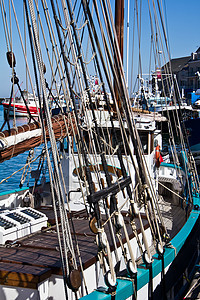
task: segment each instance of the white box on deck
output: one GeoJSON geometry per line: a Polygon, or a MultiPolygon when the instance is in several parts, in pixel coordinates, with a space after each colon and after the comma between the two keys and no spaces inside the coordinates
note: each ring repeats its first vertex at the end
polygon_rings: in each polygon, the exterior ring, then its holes
{"type": "Polygon", "coordinates": [[[0,213],[0,244],[5,244],[5,242],[9,240],[13,241],[17,239],[21,238],[35,232],[39,231],[42,227],[46,227],[47,225],[47,221],[48,219],[45,214],[38,211],[32,208],[26,207],[22,208],[20,208],[13,210],[8,211],[8,210],[4,211],[0,213]]]}

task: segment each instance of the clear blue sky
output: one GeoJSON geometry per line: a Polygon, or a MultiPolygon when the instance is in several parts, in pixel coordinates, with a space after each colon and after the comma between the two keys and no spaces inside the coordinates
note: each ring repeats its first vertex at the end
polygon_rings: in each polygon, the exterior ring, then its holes
{"type": "Polygon", "coordinates": [[[172,58],[187,56],[191,54],[191,52],[195,52],[200,45],[200,26],[199,22],[200,8],[200,0],[164,0],[166,1],[168,30],[169,32],[169,38],[172,58]]]}
{"type": "MultiPolygon", "coordinates": [[[[167,20],[169,39],[171,53],[171,57],[174,58],[188,56],[193,52],[197,50],[200,45],[200,29],[199,22],[200,4],[200,0],[162,0],[165,1],[167,12],[167,20]]],[[[11,85],[10,80],[11,70],[7,64],[6,55],[6,46],[5,39],[2,26],[2,19],[0,14],[0,33],[1,31],[0,40],[0,97],[9,97],[11,85]]],[[[20,80],[25,82],[25,73],[22,67],[21,54],[17,51],[20,47],[19,44],[15,44],[15,53],[17,52],[17,65],[16,70],[20,80]]],[[[15,6],[22,6],[23,0],[15,0],[15,6]]],[[[143,9],[147,8],[147,0],[143,0],[143,9]]],[[[149,18],[143,26],[149,26],[149,18]]],[[[23,9],[21,8],[21,17],[23,17],[23,9]]],[[[147,19],[148,17],[148,12],[144,12],[147,19]]],[[[13,28],[13,36],[18,33],[16,33],[13,28]]],[[[110,0],[112,4],[114,0],[110,0]]],[[[132,2],[133,4],[133,0],[129,0],[132,2]]],[[[21,87],[25,88],[25,85],[21,87]]],[[[126,0],[124,0],[126,5],[126,0]]]]}

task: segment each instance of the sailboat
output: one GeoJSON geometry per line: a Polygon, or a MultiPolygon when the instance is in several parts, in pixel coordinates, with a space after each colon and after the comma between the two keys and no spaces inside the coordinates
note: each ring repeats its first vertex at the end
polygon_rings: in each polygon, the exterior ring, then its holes
{"type": "MultiPolygon", "coordinates": [[[[94,1],[42,1],[23,0],[24,17],[23,29],[26,24],[25,44],[29,43],[29,50],[22,45],[22,54],[32,90],[36,87],[40,111],[39,121],[29,114],[28,124],[11,129],[7,114],[0,133],[0,160],[5,161],[29,149],[29,154],[23,173],[24,177],[32,159],[32,149],[38,145],[44,144],[37,169],[31,173],[35,180],[34,187],[24,188],[22,181],[18,190],[0,193],[0,202],[2,210],[0,214],[1,259],[0,266],[0,299],[7,299],[179,299],[189,285],[186,279],[192,276],[193,266],[198,262],[199,214],[199,183],[194,160],[185,143],[185,138],[180,125],[178,127],[182,150],[178,153],[174,142],[172,129],[169,124],[170,140],[173,162],[163,162],[160,151],[162,146],[162,132],[157,129],[155,115],[148,112],[133,110],[127,86],[122,59],[123,21],[124,1],[116,1],[114,21],[110,0],[94,1]],[[65,96],[67,109],[56,116],[51,115],[48,103],[48,85],[65,96]],[[48,167],[49,182],[39,182],[45,160],[48,167]],[[30,61],[34,67],[32,77],[29,67],[30,61]],[[61,90],[58,89],[57,82],[60,82],[61,90]],[[91,80],[91,69],[94,75],[91,80]]],[[[2,17],[9,56],[8,62],[12,75],[10,100],[19,82],[15,58],[12,31],[12,22],[7,20],[7,15],[14,15],[19,37],[22,42],[17,8],[11,0],[7,8],[1,0],[2,17]]],[[[135,1],[135,11],[138,11],[138,1],[135,1]]],[[[160,1],[158,1],[158,11],[160,11],[160,1]]]]}

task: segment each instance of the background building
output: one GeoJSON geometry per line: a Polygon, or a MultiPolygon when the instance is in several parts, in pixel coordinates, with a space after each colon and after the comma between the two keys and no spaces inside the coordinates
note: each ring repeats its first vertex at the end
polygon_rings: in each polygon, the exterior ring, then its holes
{"type": "MultiPolygon", "coordinates": [[[[194,51],[190,56],[173,59],[171,61],[171,68],[172,74],[176,75],[176,76],[181,94],[183,95],[188,99],[193,99],[196,91],[198,95],[198,89],[200,89],[200,46],[195,53],[194,51]]],[[[169,63],[168,63],[162,68],[162,72],[168,68],[169,68],[169,63]]]]}

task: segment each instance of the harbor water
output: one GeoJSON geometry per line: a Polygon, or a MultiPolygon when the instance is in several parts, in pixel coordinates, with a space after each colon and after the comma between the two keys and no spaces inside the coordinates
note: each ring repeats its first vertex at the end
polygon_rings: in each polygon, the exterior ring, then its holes
{"type": "MultiPolygon", "coordinates": [[[[17,156],[5,161],[0,164],[0,193],[9,191],[14,189],[18,189],[20,184],[21,178],[23,174],[23,170],[20,171],[13,175],[13,173],[17,171],[23,167],[26,163],[29,152],[30,151],[27,151],[17,156]],[[5,181],[3,180],[6,179],[5,181]]],[[[38,168],[39,157],[31,166],[28,170],[25,181],[24,180],[23,187],[25,187],[31,185],[33,185],[34,181],[34,180],[31,176],[31,170],[34,170],[38,168]]],[[[27,118],[25,117],[19,117],[17,118],[16,119],[16,126],[19,126],[27,123],[27,118]]],[[[3,107],[4,106],[0,105],[0,128],[4,122],[4,116],[3,107]]],[[[42,150],[42,146],[41,146],[34,149],[33,159],[36,158],[40,154],[42,150]]],[[[10,126],[13,127],[13,119],[12,119],[8,122],[10,122],[10,126]]],[[[6,125],[3,129],[4,130],[8,129],[6,125]]]]}

